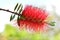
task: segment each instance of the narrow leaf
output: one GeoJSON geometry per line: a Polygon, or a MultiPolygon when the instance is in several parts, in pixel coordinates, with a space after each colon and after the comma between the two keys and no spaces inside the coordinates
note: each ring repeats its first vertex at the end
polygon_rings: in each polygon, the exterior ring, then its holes
{"type": "Polygon", "coordinates": [[[17,11],[20,9],[21,5],[21,3],[17,9],[17,11]]]}
{"type": "Polygon", "coordinates": [[[21,12],[23,7],[22,5],[20,10],[19,11],[19,15],[21,12]]]}
{"type": "Polygon", "coordinates": [[[18,21],[20,18],[20,16],[18,16],[17,19],[18,21]]]}
{"type": "Polygon", "coordinates": [[[12,14],[10,17],[10,22],[12,19],[12,14]]]}
{"type": "Polygon", "coordinates": [[[18,5],[18,3],[17,3],[14,9],[14,11],[15,11],[18,5]]]}
{"type": "Polygon", "coordinates": [[[54,26],[55,26],[55,22],[50,22],[49,25],[54,26]]]}
{"type": "Polygon", "coordinates": [[[15,15],[11,15],[10,20],[11,22],[15,17],[15,15]]]}

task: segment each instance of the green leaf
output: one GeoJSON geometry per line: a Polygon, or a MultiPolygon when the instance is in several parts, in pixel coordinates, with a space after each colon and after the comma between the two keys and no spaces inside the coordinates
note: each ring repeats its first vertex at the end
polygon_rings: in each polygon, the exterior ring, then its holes
{"type": "Polygon", "coordinates": [[[49,25],[54,26],[55,26],[55,22],[50,22],[49,25]]]}
{"type": "Polygon", "coordinates": [[[20,16],[19,17],[18,15],[17,20],[20,20],[20,16]]]}
{"type": "Polygon", "coordinates": [[[17,12],[19,10],[22,4],[21,3],[17,9],[17,12]]]}
{"type": "Polygon", "coordinates": [[[12,14],[10,17],[10,22],[12,19],[12,14]]]}
{"type": "Polygon", "coordinates": [[[21,6],[21,10],[20,8],[19,13],[21,13],[23,6],[21,6]]]}
{"type": "Polygon", "coordinates": [[[18,5],[18,3],[17,3],[14,9],[14,11],[15,11],[18,5]]]}
{"type": "Polygon", "coordinates": [[[10,20],[11,21],[15,18],[15,14],[13,15],[11,15],[10,20]]]}

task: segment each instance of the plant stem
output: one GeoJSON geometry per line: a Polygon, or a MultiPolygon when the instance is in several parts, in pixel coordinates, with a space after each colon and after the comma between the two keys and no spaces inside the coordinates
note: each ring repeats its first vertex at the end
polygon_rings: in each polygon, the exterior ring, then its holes
{"type": "Polygon", "coordinates": [[[12,11],[0,8],[0,10],[8,12],[15,14],[19,16],[20,16],[22,15],[16,12],[12,12],[12,11]]]}

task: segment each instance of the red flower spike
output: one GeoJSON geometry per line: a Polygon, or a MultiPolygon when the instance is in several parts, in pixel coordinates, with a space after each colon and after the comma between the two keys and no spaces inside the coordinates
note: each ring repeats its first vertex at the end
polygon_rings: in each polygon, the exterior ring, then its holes
{"type": "Polygon", "coordinates": [[[48,15],[47,11],[40,8],[30,6],[26,6],[22,13],[23,16],[28,20],[33,21],[31,20],[40,21],[38,20],[43,21],[44,21],[48,15]]]}
{"type": "Polygon", "coordinates": [[[39,23],[26,20],[19,20],[20,26],[19,25],[20,29],[24,30],[22,29],[26,28],[24,29],[29,29],[35,31],[42,31],[46,30],[47,24],[45,22],[39,23]]]}
{"type": "Polygon", "coordinates": [[[46,22],[43,21],[46,20],[46,19],[48,15],[47,11],[40,8],[35,7],[31,6],[26,6],[22,13],[22,16],[24,16],[25,20],[21,19],[17,21],[18,24],[21,30],[22,29],[24,28],[36,31],[40,31],[41,29],[41,31],[45,30],[47,26],[46,22]]]}

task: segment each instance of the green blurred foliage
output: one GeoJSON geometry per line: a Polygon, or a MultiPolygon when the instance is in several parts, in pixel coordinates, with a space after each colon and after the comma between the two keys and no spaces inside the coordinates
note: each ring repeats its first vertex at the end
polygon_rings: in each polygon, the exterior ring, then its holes
{"type": "Polygon", "coordinates": [[[54,40],[60,40],[60,33],[58,33],[54,35],[54,40]]]}
{"type": "Polygon", "coordinates": [[[6,24],[5,29],[3,33],[3,35],[7,37],[7,39],[12,40],[48,40],[48,37],[47,36],[43,36],[43,34],[41,33],[30,33],[24,29],[23,30],[19,30],[18,28],[13,26],[9,24],[6,24]]]}
{"type": "MultiPolygon", "coordinates": [[[[1,37],[7,40],[50,40],[52,38],[47,35],[48,34],[36,32],[30,33],[26,30],[25,29],[21,30],[20,29],[9,24],[6,24],[5,29],[2,34],[3,36],[1,37]]],[[[60,33],[57,34],[53,36],[54,40],[60,40],[60,33]]]]}

